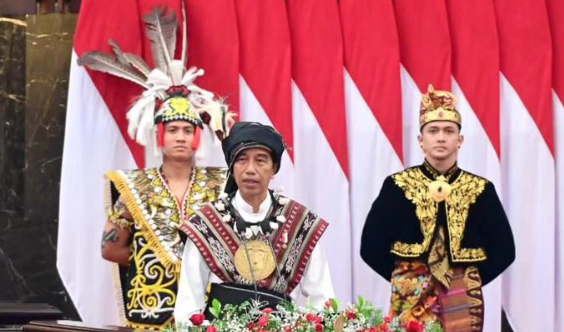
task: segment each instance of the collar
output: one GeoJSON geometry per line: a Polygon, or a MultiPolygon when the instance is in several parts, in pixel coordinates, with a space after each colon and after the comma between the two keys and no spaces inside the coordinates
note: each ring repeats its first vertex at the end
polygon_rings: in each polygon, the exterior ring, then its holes
{"type": "Polygon", "coordinates": [[[460,170],[458,167],[456,161],[453,166],[449,168],[446,172],[442,173],[437,170],[425,159],[423,165],[420,167],[424,174],[428,177],[433,180],[435,180],[440,176],[444,176],[449,183],[450,183],[455,180],[457,176],[460,172],[460,170]]]}
{"type": "Polygon", "coordinates": [[[256,213],[253,212],[253,207],[245,201],[238,190],[236,193],[232,203],[239,214],[245,221],[252,223],[256,223],[264,220],[271,207],[272,203],[271,195],[268,192],[265,199],[259,206],[259,211],[256,213]]]}

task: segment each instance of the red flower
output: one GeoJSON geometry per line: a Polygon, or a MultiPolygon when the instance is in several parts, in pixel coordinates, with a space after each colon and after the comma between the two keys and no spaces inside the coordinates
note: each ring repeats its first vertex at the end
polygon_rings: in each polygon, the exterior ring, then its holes
{"type": "Polygon", "coordinates": [[[217,332],[217,328],[215,326],[211,325],[206,328],[206,332],[217,332]]]}
{"type": "Polygon", "coordinates": [[[322,332],[324,329],[323,325],[321,324],[316,324],[315,326],[315,330],[318,332],[322,332]]]}
{"type": "Polygon", "coordinates": [[[406,328],[406,331],[409,332],[423,332],[425,327],[416,321],[410,321],[406,328]]]}
{"type": "Polygon", "coordinates": [[[356,313],[353,311],[348,311],[347,313],[347,317],[350,321],[351,320],[356,318],[356,313]]]}
{"type": "Polygon", "coordinates": [[[393,320],[389,317],[384,317],[384,322],[389,323],[393,320]]]}
{"type": "Polygon", "coordinates": [[[191,322],[194,326],[199,326],[203,323],[205,319],[205,315],[200,313],[198,314],[194,314],[189,318],[191,322]]]}
{"type": "Polygon", "coordinates": [[[267,316],[263,316],[259,318],[258,323],[259,326],[262,327],[266,326],[269,322],[269,320],[267,316]]]}
{"type": "Polygon", "coordinates": [[[247,327],[249,330],[253,330],[255,326],[254,327],[254,323],[249,323],[247,326],[247,327]]]}
{"type": "Polygon", "coordinates": [[[283,332],[292,332],[292,327],[290,326],[284,326],[283,330],[285,331],[283,332]]]}
{"type": "Polygon", "coordinates": [[[329,301],[326,301],[324,305],[325,307],[325,308],[329,309],[332,308],[332,304],[331,301],[327,300],[329,301]]]}
{"type": "MultiPolygon", "coordinates": [[[[378,329],[374,327],[371,327],[366,331],[371,332],[378,332],[378,329]]],[[[385,326],[386,330],[387,332],[387,326],[385,326]]]]}
{"type": "Polygon", "coordinates": [[[266,308],[262,310],[263,313],[269,315],[267,314],[271,314],[273,311],[274,310],[270,308],[266,308]]]}
{"type": "Polygon", "coordinates": [[[317,317],[316,316],[316,315],[309,313],[306,316],[306,320],[309,322],[315,322],[317,317]]]}
{"type": "Polygon", "coordinates": [[[321,324],[322,322],[322,317],[318,316],[317,316],[314,321],[316,324],[321,324]]]}
{"type": "Polygon", "coordinates": [[[385,323],[383,323],[378,326],[378,331],[387,332],[388,330],[388,325],[385,323]]]}

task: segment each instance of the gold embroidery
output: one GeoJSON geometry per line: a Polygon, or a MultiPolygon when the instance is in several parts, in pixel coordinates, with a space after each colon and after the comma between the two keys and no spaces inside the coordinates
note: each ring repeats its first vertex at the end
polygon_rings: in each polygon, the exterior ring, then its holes
{"type": "MultiPolygon", "coordinates": [[[[474,262],[486,260],[486,252],[481,248],[461,248],[464,231],[469,209],[483,191],[487,182],[485,179],[471,175],[462,171],[458,177],[451,185],[451,190],[445,202],[447,213],[447,223],[449,234],[451,256],[454,262],[474,262]]],[[[419,220],[423,238],[423,243],[408,244],[398,241],[393,244],[391,252],[402,257],[418,257],[428,250],[434,234],[438,209],[438,204],[432,197],[428,185],[433,181],[423,174],[419,168],[412,168],[393,175],[394,183],[403,190],[405,195],[416,207],[416,215],[419,220]]]]}
{"type": "Polygon", "coordinates": [[[428,185],[431,181],[417,168],[412,168],[393,175],[394,182],[404,191],[406,198],[410,200],[416,207],[416,215],[420,222],[420,225],[424,240],[422,244],[409,244],[398,241],[393,244],[391,252],[402,257],[418,257],[428,249],[435,229],[438,204],[430,197],[428,185]]]}
{"type": "Polygon", "coordinates": [[[180,253],[175,253],[168,249],[180,241],[178,230],[184,220],[193,214],[194,208],[198,208],[208,202],[217,199],[225,179],[225,169],[197,167],[195,177],[190,194],[186,199],[189,201],[184,218],[180,217],[180,210],[174,198],[163,182],[156,168],[123,172],[119,171],[107,173],[106,177],[113,182],[120,193],[135,222],[144,233],[147,242],[164,266],[176,265],[176,269],[180,269],[180,253]]]}
{"type": "Polygon", "coordinates": [[[458,179],[453,184],[453,189],[446,202],[446,207],[448,218],[448,223],[450,245],[451,255],[454,262],[471,262],[482,261],[486,259],[486,252],[481,248],[461,248],[461,244],[463,239],[466,222],[470,206],[475,203],[476,199],[483,191],[487,182],[485,179],[477,177],[467,173],[462,172],[458,179]]]}
{"type": "MultiPolygon", "coordinates": [[[[185,199],[182,212],[176,200],[166,186],[156,168],[144,170],[124,171],[111,172],[106,175],[107,179],[113,183],[120,193],[120,197],[133,217],[136,230],[133,234],[131,264],[135,264],[136,273],[129,281],[130,285],[127,292],[127,306],[128,320],[134,315],[151,318],[157,318],[160,314],[172,313],[176,300],[175,287],[179,277],[182,248],[178,230],[182,223],[190,217],[196,209],[208,202],[218,198],[225,180],[225,169],[197,167],[194,176],[190,192],[185,199]]],[[[111,190],[109,184],[106,190],[111,190]]]]}

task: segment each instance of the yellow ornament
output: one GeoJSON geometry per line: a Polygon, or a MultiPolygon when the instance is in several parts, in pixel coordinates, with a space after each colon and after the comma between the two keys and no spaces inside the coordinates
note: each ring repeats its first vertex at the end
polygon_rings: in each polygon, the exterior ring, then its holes
{"type": "Polygon", "coordinates": [[[269,245],[262,241],[254,240],[246,243],[247,251],[243,245],[239,247],[234,256],[234,261],[237,272],[243,277],[248,280],[253,280],[253,274],[255,280],[258,281],[268,278],[272,274],[275,269],[275,258],[269,245]],[[251,266],[252,268],[252,274],[251,271],[251,266]]]}
{"type": "Polygon", "coordinates": [[[439,176],[436,180],[428,184],[429,189],[429,193],[431,197],[434,201],[438,203],[443,201],[447,199],[451,191],[451,187],[444,176],[439,176]]]}

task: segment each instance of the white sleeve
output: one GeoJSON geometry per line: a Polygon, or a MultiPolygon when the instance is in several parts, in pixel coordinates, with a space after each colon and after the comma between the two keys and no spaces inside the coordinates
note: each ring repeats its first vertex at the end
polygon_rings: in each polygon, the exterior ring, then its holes
{"type": "Polygon", "coordinates": [[[300,284],[301,292],[315,308],[322,308],[324,304],[329,298],[333,298],[335,296],[330,273],[326,257],[320,243],[318,243],[314,248],[300,284]]]}
{"type": "Polygon", "coordinates": [[[201,312],[205,307],[205,296],[206,290],[210,276],[210,271],[208,266],[195,244],[188,238],[184,250],[182,262],[176,302],[174,313],[176,322],[183,323],[188,323],[189,319],[192,314],[201,312]]]}

